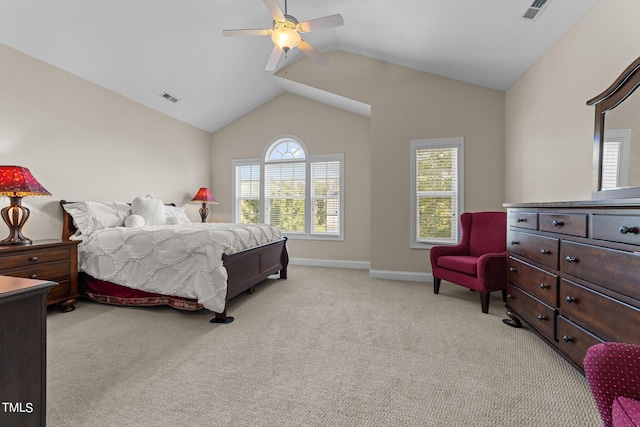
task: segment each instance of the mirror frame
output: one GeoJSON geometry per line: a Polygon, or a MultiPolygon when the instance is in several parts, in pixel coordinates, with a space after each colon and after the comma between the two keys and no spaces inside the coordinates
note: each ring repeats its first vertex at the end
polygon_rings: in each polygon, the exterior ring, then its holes
{"type": "Polygon", "coordinates": [[[614,109],[631,95],[640,85],[640,57],[622,72],[622,73],[609,88],[597,96],[587,101],[587,105],[591,106],[595,106],[595,121],[593,147],[593,199],[615,199],[640,198],[640,187],[628,187],[616,189],[602,190],[602,170],[605,121],[605,116],[607,112],[614,109]]]}

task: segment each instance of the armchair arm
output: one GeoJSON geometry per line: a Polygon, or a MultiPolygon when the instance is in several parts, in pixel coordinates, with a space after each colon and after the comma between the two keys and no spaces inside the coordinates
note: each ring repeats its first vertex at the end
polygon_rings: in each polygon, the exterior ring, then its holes
{"type": "Polygon", "coordinates": [[[479,257],[477,267],[477,273],[482,282],[488,285],[492,290],[505,289],[507,280],[507,251],[499,253],[491,253],[485,254],[479,257]]]}
{"type": "Polygon", "coordinates": [[[585,376],[605,426],[610,426],[612,422],[611,410],[614,398],[622,396],[638,400],[640,395],[640,346],[626,343],[612,342],[605,342],[589,348],[584,359],[585,376]]]}

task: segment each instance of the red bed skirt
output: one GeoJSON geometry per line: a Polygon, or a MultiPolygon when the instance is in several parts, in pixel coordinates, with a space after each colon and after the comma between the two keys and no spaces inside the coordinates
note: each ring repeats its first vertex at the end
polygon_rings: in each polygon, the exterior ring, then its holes
{"type": "Polygon", "coordinates": [[[79,284],[83,295],[93,301],[101,303],[126,306],[150,306],[167,305],[180,310],[193,311],[199,310],[204,307],[195,300],[182,297],[158,294],[137,290],[94,278],[84,273],[79,273],[79,284]]]}

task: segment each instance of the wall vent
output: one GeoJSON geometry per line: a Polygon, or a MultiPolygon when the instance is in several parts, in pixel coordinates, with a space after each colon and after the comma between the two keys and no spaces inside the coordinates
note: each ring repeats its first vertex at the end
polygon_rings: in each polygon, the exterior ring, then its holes
{"type": "Polygon", "coordinates": [[[160,96],[174,103],[176,103],[180,100],[179,99],[171,95],[167,92],[163,92],[160,96]]]}
{"type": "Polygon", "coordinates": [[[529,6],[527,8],[521,16],[521,20],[522,19],[529,21],[533,21],[537,19],[540,15],[543,10],[547,7],[551,0],[533,0],[532,4],[529,6]]]}

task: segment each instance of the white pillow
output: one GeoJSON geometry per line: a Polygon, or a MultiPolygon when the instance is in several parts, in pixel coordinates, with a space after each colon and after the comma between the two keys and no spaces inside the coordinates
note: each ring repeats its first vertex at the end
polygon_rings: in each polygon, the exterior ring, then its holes
{"type": "Polygon", "coordinates": [[[140,196],[133,199],[131,206],[131,214],[139,215],[143,217],[146,225],[164,225],[166,222],[165,208],[162,200],[156,198],[152,195],[148,195],[144,197],[140,196]]]}
{"type": "Polygon", "coordinates": [[[130,206],[124,202],[110,202],[88,201],[86,202],[68,203],[63,205],[64,209],[72,216],[74,224],[77,229],[76,235],[87,235],[97,230],[112,227],[122,226],[126,217],[131,213],[130,206]]]}
{"type": "Polygon", "coordinates": [[[178,218],[169,216],[167,214],[166,219],[166,225],[176,225],[180,224],[178,218]]]}
{"type": "Polygon", "coordinates": [[[144,226],[145,225],[145,221],[143,217],[139,215],[133,214],[132,214],[125,219],[124,224],[125,227],[134,228],[139,228],[144,226]]]}
{"type": "Polygon", "coordinates": [[[191,221],[186,214],[186,210],[182,207],[170,206],[165,206],[166,222],[168,224],[182,224],[191,223],[191,221]]]}

